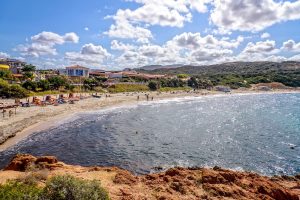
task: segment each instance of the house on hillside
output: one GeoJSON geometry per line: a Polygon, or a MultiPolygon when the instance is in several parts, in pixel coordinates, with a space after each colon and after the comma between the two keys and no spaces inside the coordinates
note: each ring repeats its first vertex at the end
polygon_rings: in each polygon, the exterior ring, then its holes
{"type": "Polygon", "coordinates": [[[86,67],[78,66],[80,65],[76,65],[74,66],[66,67],[66,75],[72,77],[89,77],[89,73],[90,69],[86,67]]]}
{"type": "Polygon", "coordinates": [[[2,70],[6,71],[7,69],[7,72],[10,68],[10,66],[5,64],[0,64],[0,70],[2,70]]]}
{"type": "Polygon", "coordinates": [[[3,65],[7,65],[9,66],[9,70],[14,74],[20,74],[22,73],[22,69],[25,64],[26,66],[26,63],[22,61],[20,61],[16,59],[10,59],[6,58],[8,59],[0,59],[0,64],[3,65]]]}
{"type": "Polygon", "coordinates": [[[103,70],[91,70],[89,73],[90,76],[93,77],[97,77],[108,78],[109,76],[107,72],[103,70]]]}

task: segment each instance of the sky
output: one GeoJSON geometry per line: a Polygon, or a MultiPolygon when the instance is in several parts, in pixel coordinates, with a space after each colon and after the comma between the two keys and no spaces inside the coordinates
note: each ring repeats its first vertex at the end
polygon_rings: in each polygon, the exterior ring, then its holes
{"type": "Polygon", "coordinates": [[[202,65],[240,61],[300,61],[300,0],[281,1],[275,0],[41,0],[0,0],[0,7],[0,58],[16,58],[35,65],[40,69],[59,68],[76,64],[97,69],[115,70],[119,69],[141,67],[147,65],[170,65],[174,64],[195,65],[202,65]]]}

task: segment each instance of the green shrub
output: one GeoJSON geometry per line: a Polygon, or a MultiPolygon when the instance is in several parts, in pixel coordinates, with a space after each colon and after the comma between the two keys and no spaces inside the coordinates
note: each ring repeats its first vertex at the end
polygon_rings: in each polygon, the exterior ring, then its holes
{"type": "Polygon", "coordinates": [[[28,97],[29,95],[29,91],[28,91],[20,86],[21,85],[13,84],[8,84],[8,82],[1,79],[0,80],[0,96],[3,97],[3,96],[7,98],[21,98],[28,97]]]}
{"type": "Polygon", "coordinates": [[[46,186],[43,188],[37,186],[37,180],[43,180],[47,177],[43,175],[42,177],[34,175],[35,177],[30,173],[30,178],[26,177],[15,181],[8,181],[6,184],[0,185],[0,200],[109,200],[108,194],[100,185],[100,181],[91,181],[79,179],[69,175],[59,176],[53,176],[50,180],[46,182],[46,186]]]}
{"type": "Polygon", "coordinates": [[[50,84],[48,80],[41,80],[37,82],[37,85],[42,91],[46,91],[50,89],[50,84]]]}
{"type": "Polygon", "coordinates": [[[26,81],[22,84],[22,87],[28,90],[32,91],[36,91],[38,86],[37,83],[33,81],[28,80],[26,81]]]}
{"type": "Polygon", "coordinates": [[[0,78],[7,79],[11,79],[12,77],[11,72],[8,70],[0,70],[0,78]]]}
{"type": "Polygon", "coordinates": [[[156,91],[159,87],[157,82],[152,81],[151,80],[148,84],[149,89],[152,91],[156,91]]]}
{"type": "Polygon", "coordinates": [[[35,185],[31,185],[20,182],[12,181],[10,181],[3,185],[0,185],[0,199],[3,200],[39,200],[40,196],[42,192],[42,189],[39,188],[35,185]]]}
{"type": "Polygon", "coordinates": [[[82,180],[69,175],[66,175],[62,176],[56,176],[52,178],[47,182],[42,195],[42,199],[45,200],[109,200],[108,193],[101,187],[100,186],[100,182],[96,181],[92,181],[82,180]]]}
{"type": "Polygon", "coordinates": [[[178,78],[182,79],[187,78],[190,76],[187,74],[178,74],[177,77],[178,78]]]}
{"type": "Polygon", "coordinates": [[[50,77],[48,80],[50,84],[52,90],[53,89],[57,90],[61,87],[66,85],[67,83],[67,81],[65,77],[61,76],[52,76],[54,77],[50,77]]]}

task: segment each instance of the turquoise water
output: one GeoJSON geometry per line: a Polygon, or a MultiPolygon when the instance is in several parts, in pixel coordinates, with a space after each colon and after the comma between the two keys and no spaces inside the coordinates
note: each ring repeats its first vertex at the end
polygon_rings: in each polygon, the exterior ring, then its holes
{"type": "Polygon", "coordinates": [[[168,100],[148,103],[141,103],[135,106],[119,108],[103,111],[98,111],[81,114],[75,119],[57,127],[34,134],[14,147],[4,152],[0,152],[0,167],[4,166],[15,153],[30,153],[36,155],[55,155],[61,160],[70,164],[116,166],[128,169],[136,173],[146,173],[153,172],[158,169],[164,169],[175,166],[191,167],[196,166],[218,166],[240,170],[249,170],[268,175],[279,174],[286,174],[290,175],[300,173],[300,94],[263,94],[255,95],[244,95],[208,96],[203,97],[168,100]]]}

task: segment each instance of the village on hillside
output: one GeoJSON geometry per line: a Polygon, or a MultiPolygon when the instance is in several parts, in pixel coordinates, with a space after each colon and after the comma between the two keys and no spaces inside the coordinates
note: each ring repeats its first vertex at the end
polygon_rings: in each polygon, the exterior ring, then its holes
{"type": "Polygon", "coordinates": [[[22,98],[30,96],[79,92],[111,93],[130,92],[155,91],[166,92],[174,91],[207,90],[214,90],[227,93],[234,89],[245,90],[252,90],[269,91],[275,89],[287,89],[290,87],[298,87],[297,73],[281,74],[268,72],[259,74],[248,73],[244,74],[228,73],[219,73],[212,75],[208,73],[187,73],[179,68],[175,69],[171,69],[171,73],[165,70],[152,71],[139,68],[135,69],[127,68],[117,71],[109,71],[90,68],[76,64],[64,68],[56,69],[41,69],[37,66],[15,59],[6,58],[0,60],[0,98],[22,98]]]}
{"type": "MultiPolygon", "coordinates": [[[[110,71],[94,69],[78,65],[72,65],[74,66],[69,66],[62,69],[56,69],[40,70],[35,68],[31,71],[33,76],[31,80],[37,81],[42,80],[46,80],[51,77],[56,76],[66,76],[72,79],[76,80],[76,78],[92,78],[97,77],[106,78],[107,80],[106,84],[110,85],[114,84],[119,83],[122,78],[133,78],[143,80],[156,80],[162,78],[171,78],[175,76],[162,75],[158,74],[156,75],[143,73],[139,73],[129,68],[119,71],[110,71]]],[[[0,70],[9,70],[13,78],[17,80],[22,81],[28,79],[25,73],[24,66],[33,66],[22,61],[15,59],[11,59],[5,58],[7,59],[0,59],[0,70]]]]}

